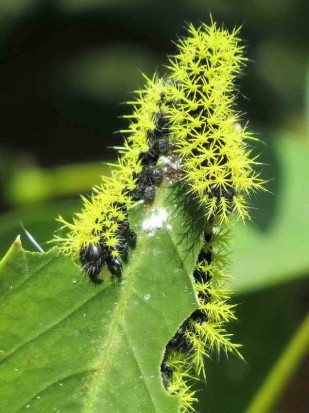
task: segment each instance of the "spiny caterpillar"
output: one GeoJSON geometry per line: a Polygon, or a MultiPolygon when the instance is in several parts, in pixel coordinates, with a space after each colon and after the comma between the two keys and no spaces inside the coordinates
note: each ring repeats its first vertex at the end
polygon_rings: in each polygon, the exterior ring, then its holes
{"type": "Polygon", "coordinates": [[[231,335],[226,333],[225,323],[235,318],[232,305],[228,303],[229,293],[225,286],[229,276],[227,270],[229,263],[226,250],[227,233],[226,226],[230,215],[233,211],[242,219],[248,217],[247,195],[263,187],[263,182],[252,168],[256,161],[250,158],[251,153],[245,142],[253,138],[251,134],[239,124],[239,115],[234,108],[236,92],[234,81],[246,59],[242,55],[243,47],[239,45],[238,29],[230,33],[212,23],[211,27],[204,25],[197,29],[190,25],[188,37],[178,42],[178,54],[170,59],[169,78],[165,88],[167,99],[166,113],[169,120],[170,137],[175,152],[181,160],[183,172],[182,182],[188,194],[196,199],[206,222],[204,233],[204,245],[199,255],[193,275],[197,292],[199,307],[180,327],[173,338],[169,341],[161,367],[162,378],[166,388],[172,393],[178,393],[181,398],[181,412],[189,412],[195,399],[190,387],[190,378],[202,373],[205,378],[204,358],[211,355],[212,350],[238,353],[239,346],[230,342],[231,335]]]}
{"type": "Polygon", "coordinates": [[[226,287],[226,282],[230,277],[226,270],[229,264],[226,248],[228,240],[228,234],[224,227],[210,223],[204,233],[204,246],[199,254],[193,276],[196,288],[199,307],[180,327],[173,338],[168,342],[161,368],[161,373],[165,387],[173,394],[179,394],[181,399],[181,407],[180,412],[187,412],[192,410],[192,405],[196,400],[190,384],[194,377],[201,375],[206,378],[204,361],[206,357],[210,357],[213,351],[233,352],[241,357],[238,349],[240,345],[230,342],[231,335],[226,332],[225,325],[228,321],[236,319],[233,310],[234,306],[228,303],[230,291],[226,287]]]}
{"type": "Polygon", "coordinates": [[[180,40],[178,44],[178,52],[170,61],[167,74],[162,80],[157,76],[146,80],[146,88],[138,92],[137,99],[133,102],[134,112],[130,117],[129,129],[121,131],[127,136],[123,147],[118,148],[119,158],[109,179],[103,177],[103,182],[89,198],[83,198],[84,204],[83,210],[75,215],[73,223],[60,220],[68,230],[66,238],[56,237],[63,251],[79,259],[84,270],[92,281],[97,282],[102,268],[106,265],[113,274],[120,275],[122,262],[126,257],[129,245],[133,246],[136,236],[128,224],[128,211],[139,199],[151,204],[156,194],[156,188],[163,179],[182,186],[187,198],[197,203],[204,221],[202,249],[199,253],[193,275],[198,308],[178,329],[167,345],[161,366],[162,383],[170,393],[180,395],[180,413],[191,411],[195,396],[191,386],[191,379],[201,374],[205,377],[204,360],[213,350],[238,353],[238,345],[231,342],[231,335],[226,332],[225,324],[234,318],[233,305],[229,304],[229,291],[225,286],[229,277],[228,270],[229,262],[226,249],[228,238],[227,224],[232,213],[243,220],[249,216],[247,198],[254,190],[263,189],[263,182],[253,168],[257,163],[246,143],[254,139],[248,130],[240,125],[240,116],[234,107],[236,92],[234,82],[246,60],[242,55],[243,47],[239,45],[238,29],[231,33],[212,22],[210,26],[203,25],[196,30],[191,24],[188,29],[188,37],[180,40]]]}
{"type": "Polygon", "coordinates": [[[188,191],[198,198],[205,215],[209,219],[215,217],[220,223],[227,222],[230,212],[236,211],[241,218],[246,218],[248,214],[246,195],[253,190],[261,188],[262,182],[252,168],[256,160],[250,158],[250,151],[246,145],[246,141],[253,138],[250,132],[239,124],[239,115],[234,109],[234,103],[236,95],[234,81],[246,59],[242,55],[243,47],[238,45],[237,30],[230,34],[225,30],[220,30],[213,24],[209,27],[204,25],[199,29],[189,26],[189,37],[180,41],[178,46],[179,52],[174,58],[170,59],[170,81],[167,85],[166,95],[170,98],[171,104],[167,109],[170,122],[171,137],[176,146],[175,150],[183,160],[184,178],[188,186],[188,191]]]}
{"type": "Polygon", "coordinates": [[[80,260],[82,266],[92,282],[100,282],[99,275],[102,268],[106,265],[113,275],[120,275],[122,270],[122,260],[126,258],[129,244],[134,245],[136,235],[129,227],[127,210],[137,200],[153,201],[155,194],[155,186],[161,183],[163,177],[162,170],[156,166],[159,155],[167,152],[169,147],[166,137],[166,127],[164,118],[160,111],[163,82],[154,75],[153,79],[146,79],[146,86],[144,90],[137,91],[137,99],[131,103],[134,108],[134,113],[124,117],[130,119],[129,129],[120,131],[128,135],[123,147],[119,148],[119,159],[117,164],[111,165],[114,167],[111,178],[102,177],[103,182],[89,198],[82,197],[84,206],[80,213],[76,213],[72,224],[60,217],[59,221],[69,230],[65,237],[56,236],[55,240],[60,243],[62,251],[80,260]]]}

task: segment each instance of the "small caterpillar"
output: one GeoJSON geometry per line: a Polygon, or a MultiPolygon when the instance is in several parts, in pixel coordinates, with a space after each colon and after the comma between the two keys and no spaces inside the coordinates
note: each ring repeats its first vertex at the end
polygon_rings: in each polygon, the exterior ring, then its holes
{"type": "Polygon", "coordinates": [[[210,356],[213,351],[233,352],[241,357],[238,345],[231,342],[231,337],[226,331],[225,323],[236,319],[233,311],[234,305],[228,304],[229,293],[225,285],[229,277],[227,272],[228,260],[226,256],[226,251],[228,236],[224,229],[210,224],[204,233],[204,246],[200,252],[193,275],[195,283],[199,308],[193,312],[189,318],[181,325],[172,339],[168,342],[161,366],[161,373],[164,386],[172,393],[178,393],[181,397],[181,412],[190,411],[195,400],[190,385],[191,378],[201,374],[205,377],[205,367],[204,363],[205,357],[210,356]]]}
{"type": "Polygon", "coordinates": [[[203,25],[197,29],[190,25],[188,30],[189,36],[178,41],[178,53],[170,60],[169,71],[169,80],[165,83],[166,111],[170,127],[170,139],[174,147],[174,153],[180,160],[182,171],[182,183],[186,189],[187,195],[195,198],[207,223],[204,232],[204,245],[198,257],[193,276],[197,293],[198,308],[179,328],[167,345],[161,367],[161,373],[164,386],[172,393],[180,395],[181,405],[180,412],[191,411],[195,398],[189,381],[197,375],[205,375],[204,359],[214,350],[239,354],[239,345],[231,343],[231,335],[227,334],[225,325],[228,321],[236,319],[232,305],[228,303],[229,293],[225,286],[229,276],[227,270],[229,263],[226,250],[227,238],[226,225],[232,212],[242,219],[249,217],[247,198],[249,194],[258,189],[263,189],[264,183],[253,169],[256,162],[247,146],[246,141],[254,140],[250,132],[239,124],[239,114],[234,110],[235,92],[234,80],[239,75],[246,59],[242,55],[243,49],[237,37],[239,30],[235,30],[231,33],[219,28],[213,23],[209,26],[203,25]]]}
{"type": "Polygon", "coordinates": [[[124,116],[130,119],[129,129],[120,131],[128,135],[123,147],[119,149],[119,156],[118,164],[113,165],[112,178],[103,178],[103,184],[97,188],[96,193],[87,198],[83,197],[83,210],[75,215],[73,223],[69,223],[60,216],[59,220],[68,231],[65,237],[55,237],[63,252],[71,255],[80,261],[84,271],[94,283],[100,282],[99,275],[103,267],[107,266],[111,273],[117,276],[121,275],[122,269],[122,261],[126,258],[129,246],[134,246],[136,235],[129,225],[127,210],[134,202],[142,199],[148,202],[152,202],[155,195],[155,187],[160,184],[163,178],[162,170],[156,166],[159,155],[168,152],[168,143],[166,137],[166,126],[162,112],[162,94],[163,82],[154,75],[153,79],[146,79],[146,89],[137,92],[138,96],[136,100],[128,103],[134,106],[133,115],[124,116]]]}

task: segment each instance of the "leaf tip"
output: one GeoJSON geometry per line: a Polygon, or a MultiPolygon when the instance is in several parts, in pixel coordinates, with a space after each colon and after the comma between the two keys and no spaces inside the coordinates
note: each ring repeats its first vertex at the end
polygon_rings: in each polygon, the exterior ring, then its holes
{"type": "Polygon", "coordinates": [[[19,234],[14,241],[12,245],[12,248],[19,249],[23,248],[22,247],[22,244],[20,234],[19,234]]]}

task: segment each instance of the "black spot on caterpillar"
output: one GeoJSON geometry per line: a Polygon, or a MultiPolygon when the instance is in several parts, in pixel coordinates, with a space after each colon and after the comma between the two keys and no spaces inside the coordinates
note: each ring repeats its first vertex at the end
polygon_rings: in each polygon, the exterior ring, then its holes
{"type": "MultiPolygon", "coordinates": [[[[147,132],[148,151],[140,153],[139,157],[142,167],[142,171],[138,174],[134,173],[133,177],[136,181],[136,187],[131,191],[123,190],[135,201],[143,199],[147,202],[152,202],[155,197],[155,186],[160,185],[163,179],[163,173],[162,169],[157,167],[156,164],[160,155],[167,154],[171,147],[168,138],[170,132],[169,127],[169,121],[165,113],[160,109],[154,117],[155,128],[147,132]]],[[[161,108],[163,104],[163,99],[162,95],[159,104],[159,108],[161,108]]]]}
{"type": "Polygon", "coordinates": [[[99,245],[92,245],[82,249],[80,252],[80,260],[82,267],[84,271],[88,276],[91,281],[95,283],[100,283],[103,281],[98,278],[102,268],[106,263],[106,261],[108,254],[108,250],[104,249],[99,245]]]}
{"type": "Polygon", "coordinates": [[[136,201],[141,199],[145,199],[147,201],[153,201],[155,194],[155,186],[160,184],[163,179],[163,172],[161,168],[156,167],[154,163],[149,163],[144,166],[141,173],[136,177],[136,183],[137,181],[136,187],[131,193],[132,199],[136,201]]]}
{"type": "Polygon", "coordinates": [[[162,362],[161,369],[161,374],[163,382],[164,387],[167,388],[172,379],[173,375],[173,370],[169,365],[167,361],[166,360],[162,362]]]}
{"type": "Polygon", "coordinates": [[[111,219],[118,227],[115,233],[119,241],[115,247],[107,247],[104,236],[100,239],[99,243],[95,245],[91,245],[80,250],[80,261],[83,269],[91,281],[97,284],[103,282],[99,277],[102,268],[106,265],[110,272],[115,276],[120,277],[122,273],[122,263],[121,259],[126,259],[128,251],[128,246],[134,247],[136,239],[136,235],[129,225],[126,206],[118,203],[114,203],[114,206],[119,209],[124,213],[125,219],[122,221],[118,221],[115,217],[111,219]]]}

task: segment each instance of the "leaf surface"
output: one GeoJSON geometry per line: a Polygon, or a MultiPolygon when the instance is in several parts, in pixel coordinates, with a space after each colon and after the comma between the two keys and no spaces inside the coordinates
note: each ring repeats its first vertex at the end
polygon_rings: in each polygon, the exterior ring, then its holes
{"type": "MultiPolygon", "coordinates": [[[[264,163],[271,165],[268,169],[266,164],[264,176],[268,173],[270,181],[266,186],[270,192],[266,194],[259,194],[258,199],[252,199],[253,211],[253,225],[238,225],[235,229],[235,239],[231,246],[232,258],[235,263],[231,271],[234,276],[232,288],[237,292],[244,292],[257,290],[300,278],[308,275],[309,263],[308,245],[309,223],[309,194],[308,188],[309,165],[308,161],[309,155],[309,148],[308,141],[303,141],[297,136],[282,135],[274,147],[273,159],[266,159],[264,163]]],[[[272,150],[269,145],[268,151],[272,150]]]]}
{"type": "Polygon", "coordinates": [[[0,360],[0,411],[8,413],[27,411],[36,412],[92,412],[127,413],[178,412],[178,397],[169,395],[163,386],[160,373],[160,368],[165,346],[180,324],[197,307],[191,277],[202,238],[201,225],[176,207],[175,196],[179,196],[176,188],[162,189],[153,207],[138,206],[132,213],[132,224],[138,235],[137,244],[124,267],[122,281],[108,278],[99,286],[88,283],[77,265],[55,248],[43,254],[24,251],[18,238],[0,264],[0,333],[1,337],[0,360]],[[150,231],[145,221],[161,208],[166,211],[166,219],[162,222],[156,221],[159,228],[150,231]]]}

